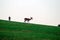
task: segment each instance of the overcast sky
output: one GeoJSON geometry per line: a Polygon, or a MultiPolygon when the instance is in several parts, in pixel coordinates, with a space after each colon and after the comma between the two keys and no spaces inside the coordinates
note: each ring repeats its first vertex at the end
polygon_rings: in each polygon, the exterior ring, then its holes
{"type": "Polygon", "coordinates": [[[0,19],[8,20],[8,17],[11,16],[12,20],[12,21],[16,21],[23,22],[25,20],[22,20],[26,17],[31,18],[29,17],[33,17],[33,20],[30,21],[30,23],[45,24],[50,25],[55,25],[60,24],[60,0],[0,0],[0,19]]]}

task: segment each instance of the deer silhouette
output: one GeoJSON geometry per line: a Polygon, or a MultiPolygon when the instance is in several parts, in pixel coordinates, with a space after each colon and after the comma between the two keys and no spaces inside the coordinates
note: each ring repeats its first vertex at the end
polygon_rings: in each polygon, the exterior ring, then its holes
{"type": "Polygon", "coordinates": [[[31,17],[29,18],[24,18],[24,22],[28,21],[26,22],[28,22],[34,18],[31,17]]]}

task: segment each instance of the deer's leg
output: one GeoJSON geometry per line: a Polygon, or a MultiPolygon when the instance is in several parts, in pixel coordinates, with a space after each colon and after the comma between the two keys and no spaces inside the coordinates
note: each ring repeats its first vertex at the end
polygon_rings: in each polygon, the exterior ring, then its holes
{"type": "Polygon", "coordinates": [[[24,22],[26,22],[25,19],[24,22]]]}
{"type": "Polygon", "coordinates": [[[23,21],[26,22],[26,20],[23,21]]]}
{"type": "Polygon", "coordinates": [[[29,23],[29,19],[27,22],[29,23]]]}

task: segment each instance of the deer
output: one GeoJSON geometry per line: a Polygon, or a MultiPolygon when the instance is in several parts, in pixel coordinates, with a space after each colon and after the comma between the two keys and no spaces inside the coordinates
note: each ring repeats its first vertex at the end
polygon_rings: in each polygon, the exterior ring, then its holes
{"type": "Polygon", "coordinates": [[[28,21],[26,22],[28,22],[34,18],[31,17],[29,18],[24,18],[24,22],[28,21]]]}

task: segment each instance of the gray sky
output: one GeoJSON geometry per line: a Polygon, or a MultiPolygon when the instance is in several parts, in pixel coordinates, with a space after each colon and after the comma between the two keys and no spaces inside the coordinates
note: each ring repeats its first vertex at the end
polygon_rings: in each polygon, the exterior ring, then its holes
{"type": "Polygon", "coordinates": [[[31,20],[31,23],[43,24],[52,25],[56,25],[60,23],[60,0],[0,0],[0,19],[8,20],[8,16],[11,16],[12,17],[12,21],[16,21],[23,22],[25,20],[22,20],[26,17],[31,18],[29,17],[33,17],[33,20],[31,20]]]}

